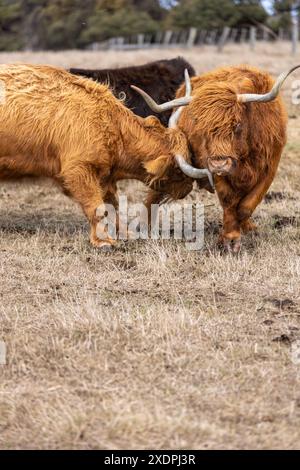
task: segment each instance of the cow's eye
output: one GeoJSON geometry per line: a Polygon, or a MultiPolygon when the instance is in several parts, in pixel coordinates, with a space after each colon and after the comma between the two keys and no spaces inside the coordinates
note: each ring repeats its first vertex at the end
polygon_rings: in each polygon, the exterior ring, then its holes
{"type": "Polygon", "coordinates": [[[243,124],[240,123],[236,124],[236,125],[234,129],[234,133],[237,135],[240,135],[242,131],[242,125],[243,124]]]}

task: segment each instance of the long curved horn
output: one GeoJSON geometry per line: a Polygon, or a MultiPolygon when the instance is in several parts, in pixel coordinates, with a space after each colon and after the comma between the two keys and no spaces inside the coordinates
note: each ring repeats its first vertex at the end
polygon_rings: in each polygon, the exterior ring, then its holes
{"type": "MultiPolygon", "coordinates": [[[[182,106],[181,106],[171,115],[168,126],[169,128],[176,129],[179,118],[184,107],[182,106]]],[[[186,89],[185,98],[190,99],[191,99],[192,90],[191,81],[189,76],[189,72],[186,68],[184,72],[185,79],[185,83],[186,89]]]]}
{"type": "Polygon", "coordinates": [[[277,97],[283,84],[289,75],[293,72],[300,67],[300,65],[298,65],[292,68],[287,72],[282,73],[277,79],[271,91],[265,94],[238,94],[237,97],[238,101],[242,103],[256,102],[260,102],[264,103],[272,101],[277,97]]]}
{"type": "MultiPolygon", "coordinates": [[[[198,169],[187,163],[185,159],[180,155],[176,155],[175,158],[178,165],[182,172],[186,175],[194,179],[208,178],[211,186],[214,191],[214,182],[213,177],[211,173],[208,169],[198,169]]],[[[176,128],[178,120],[183,109],[183,105],[174,112],[170,118],[169,123],[169,128],[176,128]]],[[[185,82],[186,88],[185,99],[191,99],[192,89],[191,83],[188,71],[189,70],[185,69],[185,82]]]]}
{"type": "Polygon", "coordinates": [[[172,129],[176,129],[178,121],[183,109],[183,107],[181,106],[172,114],[169,120],[168,127],[172,129]]]}
{"type": "Polygon", "coordinates": [[[192,93],[192,87],[190,78],[189,74],[188,69],[185,69],[184,73],[185,81],[186,91],[185,96],[190,98],[192,93]]]}
{"type": "Polygon", "coordinates": [[[208,178],[211,186],[214,190],[214,184],[213,177],[211,173],[208,169],[199,169],[195,168],[188,163],[186,161],[181,155],[176,155],[175,159],[179,167],[184,174],[194,179],[197,179],[208,178]]]}
{"type": "MultiPolygon", "coordinates": [[[[166,111],[171,110],[175,107],[179,107],[188,105],[191,102],[192,98],[191,96],[187,97],[187,96],[175,99],[171,101],[162,104],[158,104],[143,90],[131,84],[131,88],[135,90],[136,92],[140,94],[145,101],[152,110],[157,113],[161,113],[166,111]]],[[[188,79],[188,86],[186,81],[187,91],[190,91],[191,89],[190,79],[186,70],[185,75],[186,80],[188,79]]]]}

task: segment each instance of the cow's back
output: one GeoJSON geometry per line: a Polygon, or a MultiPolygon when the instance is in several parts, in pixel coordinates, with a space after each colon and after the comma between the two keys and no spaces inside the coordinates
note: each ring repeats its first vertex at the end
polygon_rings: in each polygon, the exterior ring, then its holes
{"type": "Polygon", "coordinates": [[[111,88],[116,97],[121,98],[125,92],[126,97],[125,104],[129,108],[136,114],[142,117],[146,117],[150,115],[156,115],[165,126],[167,124],[172,111],[165,112],[161,114],[155,114],[135,91],[131,89],[131,84],[139,87],[145,91],[156,101],[160,103],[174,99],[177,91],[184,80],[184,70],[187,69],[191,77],[195,75],[195,69],[184,59],[180,57],[174,59],[158,61],[143,65],[116,69],[91,70],[70,68],[70,72],[76,75],[80,75],[90,78],[99,82],[108,84],[111,88]]]}
{"type": "MultiPolygon", "coordinates": [[[[51,148],[51,154],[67,151],[73,147],[78,153],[80,148],[87,152],[89,146],[93,149],[94,142],[98,137],[100,125],[95,127],[94,123],[100,122],[103,114],[109,113],[115,100],[108,88],[80,77],[76,77],[64,70],[56,67],[37,65],[15,64],[0,66],[0,79],[3,91],[2,103],[0,107],[0,158],[18,153],[31,154],[33,158],[39,158],[48,153],[48,148],[51,148]]],[[[107,118],[102,120],[108,123],[112,120],[107,118]]],[[[104,128],[103,132],[104,138],[107,133],[104,128]]]]}

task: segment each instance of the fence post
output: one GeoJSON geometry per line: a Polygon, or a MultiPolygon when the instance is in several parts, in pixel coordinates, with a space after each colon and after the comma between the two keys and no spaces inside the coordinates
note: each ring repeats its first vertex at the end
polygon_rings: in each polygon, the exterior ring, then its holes
{"type": "Polygon", "coordinates": [[[163,40],[163,44],[166,46],[168,46],[170,44],[173,32],[169,30],[165,32],[165,35],[163,40]]]}
{"type": "Polygon", "coordinates": [[[294,19],[292,26],[292,55],[296,55],[298,47],[299,34],[298,27],[298,22],[295,20],[294,19]]]}
{"type": "Polygon", "coordinates": [[[143,46],[145,37],[144,34],[138,34],[137,39],[137,43],[139,48],[142,48],[143,46]]]}
{"type": "Polygon", "coordinates": [[[196,40],[197,34],[197,29],[193,27],[191,27],[189,31],[189,33],[186,46],[189,48],[193,47],[194,44],[196,40]]]}
{"type": "Polygon", "coordinates": [[[250,29],[250,49],[253,50],[255,49],[256,41],[256,27],[253,27],[253,25],[250,29]]]}
{"type": "Polygon", "coordinates": [[[222,52],[222,51],[229,36],[230,32],[230,28],[226,26],[224,28],[218,43],[218,52],[222,52]]]}

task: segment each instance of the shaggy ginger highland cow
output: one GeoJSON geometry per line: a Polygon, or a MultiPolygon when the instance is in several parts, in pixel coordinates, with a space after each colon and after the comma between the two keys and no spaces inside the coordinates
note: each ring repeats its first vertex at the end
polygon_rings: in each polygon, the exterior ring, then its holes
{"type": "MultiPolygon", "coordinates": [[[[257,228],[250,219],[255,209],[262,200],[274,179],[286,140],[287,115],[282,100],[278,95],[281,87],[285,80],[299,65],[280,75],[275,84],[270,74],[248,66],[239,66],[219,69],[192,79],[193,95],[186,100],[187,107],[183,109],[177,126],[185,133],[191,145],[193,165],[199,168],[208,168],[215,176],[215,187],[224,212],[223,228],[220,234],[220,244],[230,251],[239,252],[241,244],[241,232],[246,233],[257,228]]],[[[139,92],[155,112],[164,112],[172,106],[172,102],[158,105],[140,89],[139,92]]],[[[177,97],[184,96],[184,86],[177,93],[177,97]]]]}
{"type": "MultiPolygon", "coordinates": [[[[116,205],[116,184],[118,180],[132,178],[140,180],[156,190],[148,200],[148,204],[159,201],[166,197],[175,199],[185,197],[192,187],[192,179],[182,173],[190,169],[188,144],[184,134],[176,128],[176,119],[170,119],[170,128],[166,128],[154,117],[143,119],[136,116],[114,97],[108,87],[83,78],[72,75],[63,69],[47,66],[21,65],[0,65],[0,79],[5,92],[5,101],[0,107],[0,179],[24,176],[46,176],[54,179],[68,195],[80,204],[91,225],[90,241],[93,245],[99,247],[111,247],[115,242],[104,233],[100,237],[96,230],[98,222],[97,208],[108,202],[116,205]]],[[[199,170],[195,176],[200,178],[210,176],[208,170],[199,170]]],[[[186,75],[188,93],[190,93],[190,84],[186,75]]],[[[179,99],[176,103],[178,107],[183,100],[179,99]]]]}

